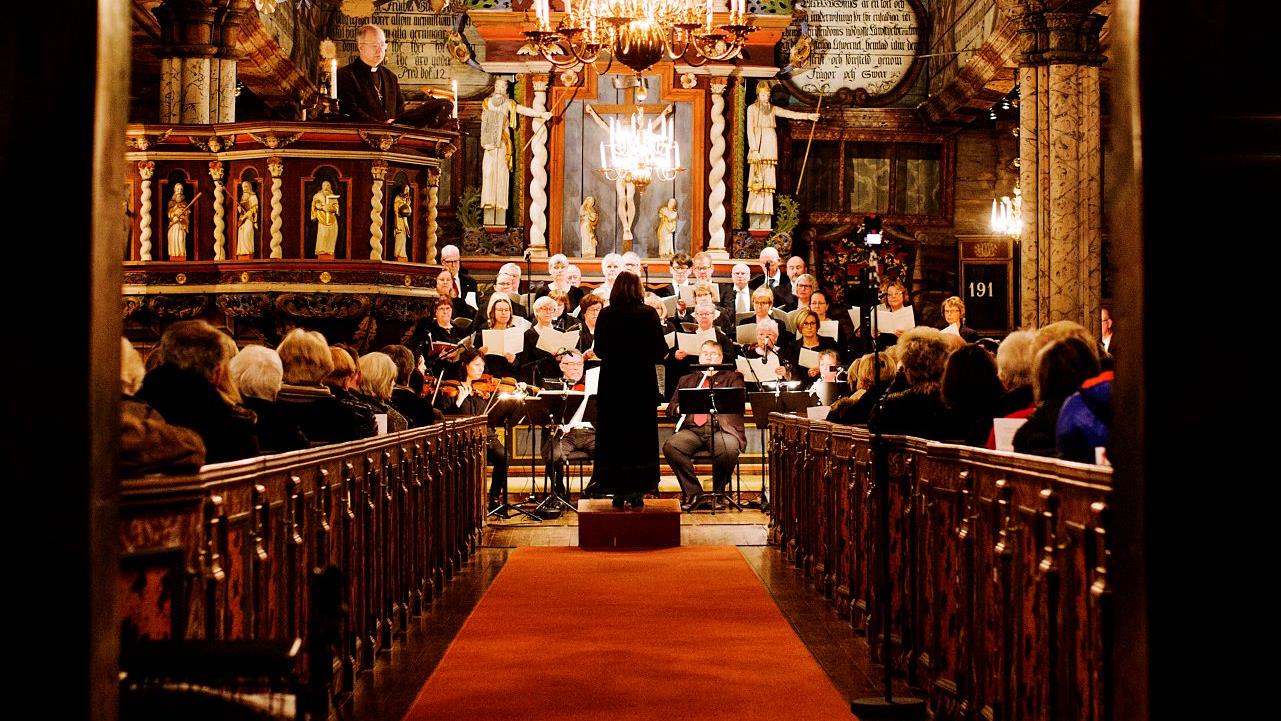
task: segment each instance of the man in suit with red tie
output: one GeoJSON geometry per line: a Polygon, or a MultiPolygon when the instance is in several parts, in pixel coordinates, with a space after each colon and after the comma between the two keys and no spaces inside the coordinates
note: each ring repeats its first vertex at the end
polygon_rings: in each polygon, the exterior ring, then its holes
{"type": "MultiPolygon", "coordinates": [[[[717,417],[717,428],[712,428],[710,415],[705,414],[685,414],[678,424],[677,431],[663,444],[663,453],[682,487],[683,498],[682,509],[689,512],[703,503],[703,488],[695,473],[693,456],[702,449],[713,453],[713,489],[720,493],[728,488],[740,452],[746,445],[743,416],[739,414],[722,414],[717,417]]],[[[744,387],[744,379],[738,371],[723,370],[719,371],[696,371],[681,377],[667,409],[668,417],[679,416],[679,389],[744,387]]],[[[703,365],[715,365],[722,363],[722,350],[719,343],[708,340],[701,345],[699,361],[703,365]]]]}

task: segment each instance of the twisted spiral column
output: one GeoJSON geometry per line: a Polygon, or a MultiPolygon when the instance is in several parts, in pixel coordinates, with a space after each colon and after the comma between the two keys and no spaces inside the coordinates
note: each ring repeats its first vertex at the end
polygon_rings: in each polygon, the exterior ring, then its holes
{"type": "Polygon", "coordinates": [[[437,219],[438,211],[439,172],[429,172],[428,178],[426,219],[427,223],[425,237],[426,242],[425,259],[436,259],[436,250],[438,227],[437,219]]]}
{"type": "Polygon", "coordinates": [[[141,178],[140,189],[140,238],[139,261],[152,261],[151,253],[152,221],[152,181],[155,165],[153,161],[140,161],[137,165],[137,169],[141,178]]]}
{"type": "Polygon", "coordinates": [[[213,221],[214,225],[214,260],[225,260],[226,229],[225,214],[225,190],[223,180],[225,173],[222,161],[210,161],[209,166],[209,173],[213,179],[214,185],[213,221]]]}
{"type": "Polygon", "coordinates": [[[268,163],[268,167],[272,178],[271,187],[271,195],[270,258],[277,259],[283,257],[282,246],[283,238],[282,229],[283,225],[282,186],[283,163],[279,157],[270,157],[268,163]]]}
{"type": "Polygon", "coordinates": [[[381,260],[383,252],[383,189],[387,166],[385,162],[377,161],[371,169],[373,178],[370,216],[371,221],[370,230],[370,260],[381,260]]]}
{"type": "Polygon", "coordinates": [[[727,85],[724,80],[714,80],[711,84],[712,97],[710,134],[711,140],[708,184],[710,189],[708,203],[709,207],[708,232],[709,243],[707,251],[725,258],[725,235],[724,224],[726,217],[725,201],[726,191],[724,180],[726,166],[724,156],[726,145],[724,137],[725,123],[724,111],[725,106],[724,95],[727,85]]]}
{"type": "MultiPolygon", "coordinates": [[[[532,153],[530,192],[531,197],[529,246],[532,254],[539,257],[546,257],[547,237],[546,239],[548,198],[546,191],[548,182],[547,165],[548,158],[546,121],[541,118],[535,117],[532,122],[533,141],[531,145],[532,153]]],[[[535,91],[532,109],[540,113],[546,110],[547,89],[549,82],[547,75],[534,76],[534,87],[535,91]]]]}

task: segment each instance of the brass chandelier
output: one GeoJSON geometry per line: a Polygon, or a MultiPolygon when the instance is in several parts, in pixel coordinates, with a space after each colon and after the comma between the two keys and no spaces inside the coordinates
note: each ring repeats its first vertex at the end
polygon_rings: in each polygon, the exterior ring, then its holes
{"type": "Polygon", "coordinates": [[[532,46],[559,71],[593,63],[605,52],[638,74],[665,59],[684,62],[695,66],[729,60],[739,54],[749,34],[757,30],[746,10],[746,0],[730,0],[730,11],[723,24],[717,25],[713,16],[712,0],[582,0],[564,0],[565,10],[554,25],[548,0],[534,0],[538,28],[524,33],[532,46]]]}

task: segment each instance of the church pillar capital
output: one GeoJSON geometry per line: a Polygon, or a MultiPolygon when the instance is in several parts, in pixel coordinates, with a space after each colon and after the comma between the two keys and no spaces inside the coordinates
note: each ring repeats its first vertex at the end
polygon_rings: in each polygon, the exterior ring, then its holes
{"type": "Polygon", "coordinates": [[[1023,42],[1022,65],[1075,64],[1097,66],[1105,61],[1100,45],[1100,34],[1106,18],[1100,15],[1091,13],[1028,12],[1018,16],[1018,26],[1023,42]]]}

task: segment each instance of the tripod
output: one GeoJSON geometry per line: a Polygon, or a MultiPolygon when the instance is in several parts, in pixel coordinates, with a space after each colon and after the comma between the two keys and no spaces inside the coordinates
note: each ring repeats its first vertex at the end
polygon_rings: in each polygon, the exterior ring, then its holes
{"type": "MultiPolygon", "coordinates": [[[[513,445],[514,427],[519,419],[524,416],[523,403],[517,400],[498,401],[499,394],[495,393],[486,412],[491,429],[500,424],[505,428],[505,450],[510,463],[513,453],[513,445]]],[[[517,505],[510,503],[507,479],[505,477],[502,489],[500,504],[486,513],[486,519],[492,516],[508,519],[512,510],[536,522],[541,522],[542,519],[517,505]]]]}

